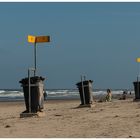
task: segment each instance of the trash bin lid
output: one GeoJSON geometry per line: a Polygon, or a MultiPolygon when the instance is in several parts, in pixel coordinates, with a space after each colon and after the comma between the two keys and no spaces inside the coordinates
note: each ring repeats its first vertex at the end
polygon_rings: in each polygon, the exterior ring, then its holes
{"type": "MultiPolygon", "coordinates": [[[[89,83],[93,83],[93,81],[91,80],[85,80],[84,82],[83,80],[83,85],[88,85],[89,83]]],[[[82,86],[82,82],[79,82],[75,85],[79,86],[82,86]]]]}
{"type": "MultiPolygon", "coordinates": [[[[35,77],[30,77],[30,81],[32,85],[33,84],[40,81],[44,81],[46,79],[41,76],[33,76],[35,77]]],[[[28,84],[28,80],[29,80],[27,76],[26,78],[24,78],[20,81],[19,82],[19,83],[24,84],[28,84]]]]}

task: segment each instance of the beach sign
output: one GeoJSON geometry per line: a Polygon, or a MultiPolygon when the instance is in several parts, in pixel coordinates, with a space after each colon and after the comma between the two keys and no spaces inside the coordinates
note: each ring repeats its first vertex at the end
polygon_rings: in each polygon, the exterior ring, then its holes
{"type": "Polygon", "coordinates": [[[28,35],[28,42],[31,43],[35,43],[36,41],[36,37],[31,35],[28,35]]]}
{"type": "Polygon", "coordinates": [[[28,42],[31,43],[37,43],[50,42],[50,36],[36,36],[28,35],[28,42]]]}
{"type": "Polygon", "coordinates": [[[140,58],[138,58],[137,57],[136,62],[140,63],[140,58]]]}

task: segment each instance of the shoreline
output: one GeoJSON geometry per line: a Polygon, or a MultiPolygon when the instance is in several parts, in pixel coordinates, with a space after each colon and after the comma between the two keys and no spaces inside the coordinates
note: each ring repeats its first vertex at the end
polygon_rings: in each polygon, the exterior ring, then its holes
{"type": "MultiPolygon", "coordinates": [[[[70,97],[66,98],[64,97],[49,98],[45,100],[45,102],[48,101],[54,101],[52,100],[57,101],[63,101],[67,100],[65,101],[74,100],[80,100],[80,96],[79,94],[76,98],[70,97]]],[[[24,102],[24,96],[23,99],[10,99],[10,98],[6,100],[7,99],[2,100],[2,98],[0,98],[0,102],[24,102]]],[[[100,100],[105,98],[106,94],[102,94],[96,95],[93,94],[93,100],[96,101],[100,100]]],[[[112,94],[112,99],[119,99],[122,95],[122,93],[118,93],[120,94],[112,94]]],[[[135,94],[133,92],[130,96],[130,94],[125,95],[128,97],[126,98],[135,98],[135,94]]]]}

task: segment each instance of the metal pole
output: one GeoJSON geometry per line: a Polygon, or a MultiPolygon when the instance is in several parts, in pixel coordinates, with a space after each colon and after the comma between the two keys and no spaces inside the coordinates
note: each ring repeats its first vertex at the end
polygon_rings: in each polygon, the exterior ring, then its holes
{"type": "Polygon", "coordinates": [[[28,82],[29,86],[28,84],[29,90],[29,113],[31,113],[31,98],[30,85],[30,69],[28,69],[28,78],[29,84],[28,82]]]}
{"type": "Polygon", "coordinates": [[[36,67],[37,69],[36,63],[36,59],[37,61],[36,56],[37,58],[36,51],[37,47],[36,46],[36,41],[34,44],[34,65],[35,71],[34,72],[34,76],[36,76],[36,67]]]}
{"type": "Polygon", "coordinates": [[[28,71],[28,81],[29,81],[28,85],[29,89],[28,88],[29,92],[29,113],[31,113],[31,85],[32,87],[30,80],[30,71],[34,71],[35,74],[35,69],[33,68],[29,68],[28,71]]]}
{"type": "Polygon", "coordinates": [[[83,98],[83,102],[85,105],[85,98],[84,87],[83,83],[82,76],[81,77],[82,88],[83,98]]]}
{"type": "Polygon", "coordinates": [[[137,91],[139,95],[139,78],[140,72],[139,63],[138,66],[138,71],[137,84],[137,91]]]}
{"type": "Polygon", "coordinates": [[[84,76],[84,82],[86,80],[86,76],[84,76]]]}

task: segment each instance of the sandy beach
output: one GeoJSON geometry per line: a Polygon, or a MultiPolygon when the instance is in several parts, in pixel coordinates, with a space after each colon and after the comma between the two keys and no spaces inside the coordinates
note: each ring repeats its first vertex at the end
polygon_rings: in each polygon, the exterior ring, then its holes
{"type": "Polygon", "coordinates": [[[3,138],[61,138],[127,138],[131,137],[133,138],[140,137],[140,132],[139,134],[140,126],[140,102],[133,102],[132,98],[125,100],[117,100],[115,99],[111,102],[104,102],[100,103],[95,101],[95,107],[89,108],[76,108],[80,104],[80,100],[49,100],[45,102],[44,106],[44,111],[46,114],[46,116],[41,118],[34,117],[32,118],[20,118],[20,113],[25,110],[24,102],[0,102],[0,109],[1,110],[0,117],[0,137],[3,138]]]}

